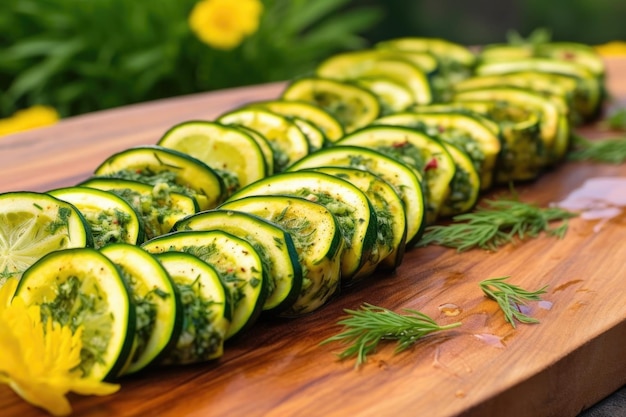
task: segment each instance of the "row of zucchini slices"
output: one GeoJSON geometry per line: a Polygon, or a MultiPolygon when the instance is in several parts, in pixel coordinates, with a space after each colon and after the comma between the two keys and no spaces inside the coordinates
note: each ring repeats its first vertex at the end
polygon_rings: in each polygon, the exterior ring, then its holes
{"type": "Polygon", "coordinates": [[[585,44],[553,43],[532,46],[490,45],[477,52],[443,39],[402,38],[382,42],[371,49],[335,54],[320,64],[314,74],[288,82],[278,98],[247,103],[212,120],[188,120],[168,129],[156,143],[129,148],[106,158],[84,182],[36,196],[55,200],[57,207],[68,207],[85,220],[83,243],[46,255],[23,271],[16,295],[48,307],[48,316],[61,321],[68,308],[86,328],[86,355],[81,366],[87,376],[111,380],[153,365],[199,362],[222,356],[224,345],[265,316],[295,317],[315,311],[346,286],[376,273],[387,274],[401,264],[405,251],[418,245],[426,225],[472,210],[482,193],[498,185],[531,180],[561,161],[568,150],[572,128],[598,117],[604,97],[604,67],[601,59],[585,44]]]}

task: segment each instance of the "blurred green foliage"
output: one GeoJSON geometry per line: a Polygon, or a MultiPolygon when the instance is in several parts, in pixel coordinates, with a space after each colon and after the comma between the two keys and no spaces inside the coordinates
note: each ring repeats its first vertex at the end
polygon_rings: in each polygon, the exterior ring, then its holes
{"type": "Polygon", "coordinates": [[[258,31],[233,50],[227,51],[212,49],[198,40],[190,30],[187,19],[196,0],[2,0],[3,12],[0,16],[0,118],[37,103],[54,106],[62,116],[72,115],[160,98],[292,78],[310,71],[323,58],[339,50],[363,47],[366,41],[359,34],[372,26],[380,16],[379,11],[371,7],[345,8],[351,0],[263,0],[264,12],[258,31]]]}
{"type": "Polygon", "coordinates": [[[596,44],[618,39],[626,40],[626,1],[622,0],[478,0],[468,1],[446,0],[360,0],[359,4],[384,7],[385,17],[365,34],[373,42],[394,37],[410,35],[432,37],[440,37],[463,44],[476,45],[506,41],[506,34],[511,30],[526,36],[537,28],[548,28],[556,41],[569,41],[596,44]]]}

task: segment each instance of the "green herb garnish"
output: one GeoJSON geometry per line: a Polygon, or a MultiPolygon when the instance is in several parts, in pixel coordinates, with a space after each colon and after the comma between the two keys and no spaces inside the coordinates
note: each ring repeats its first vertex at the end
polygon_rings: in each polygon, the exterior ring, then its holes
{"type": "Polygon", "coordinates": [[[453,217],[453,223],[446,225],[435,225],[427,227],[423,236],[418,245],[423,246],[433,244],[456,248],[459,252],[478,247],[479,248],[494,251],[499,247],[512,241],[515,236],[521,240],[530,237],[537,237],[541,232],[545,232],[552,236],[562,238],[567,230],[567,219],[577,216],[578,214],[556,207],[541,208],[531,204],[509,199],[502,199],[498,200],[485,200],[482,206],[477,208],[474,212],[461,214],[453,217]],[[562,221],[559,226],[551,228],[550,224],[556,221],[562,221]]]}
{"type": "Polygon", "coordinates": [[[356,356],[356,363],[357,367],[365,362],[367,355],[375,351],[379,343],[383,340],[397,340],[396,354],[408,348],[423,336],[435,332],[454,328],[460,326],[460,322],[442,326],[438,325],[432,318],[418,311],[411,309],[405,309],[406,315],[399,314],[384,308],[365,303],[360,310],[343,310],[349,315],[336,324],[345,326],[343,332],[324,340],[321,344],[333,342],[341,342],[350,346],[338,354],[341,360],[351,357],[356,356]]]}
{"type": "Polygon", "coordinates": [[[528,316],[521,311],[520,306],[526,305],[526,301],[541,301],[540,295],[545,293],[547,285],[535,291],[527,291],[518,286],[504,282],[511,276],[505,276],[503,277],[487,279],[479,283],[479,285],[486,296],[496,301],[504,313],[506,321],[510,323],[514,328],[516,327],[515,320],[524,323],[539,323],[537,319],[528,316]]]}
{"type": "Polygon", "coordinates": [[[578,161],[590,161],[606,163],[619,164],[623,163],[626,159],[626,137],[621,137],[593,140],[588,139],[578,135],[573,135],[573,149],[568,155],[568,159],[578,161]]]}

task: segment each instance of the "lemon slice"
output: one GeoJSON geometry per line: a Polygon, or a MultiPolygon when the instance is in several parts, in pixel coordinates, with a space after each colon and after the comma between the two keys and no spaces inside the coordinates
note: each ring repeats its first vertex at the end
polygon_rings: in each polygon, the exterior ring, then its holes
{"type": "Polygon", "coordinates": [[[66,248],[92,246],[92,237],[87,223],[75,206],[46,194],[33,192],[8,192],[0,195],[0,287],[10,277],[20,278],[23,272],[43,256],[51,252],[66,248]]]}
{"type": "Polygon", "coordinates": [[[255,140],[243,131],[234,127],[223,125],[215,122],[205,121],[187,121],[171,127],[159,141],[158,145],[188,154],[202,161],[218,172],[222,177],[227,185],[227,193],[231,194],[239,188],[264,177],[268,174],[268,170],[263,152],[255,140]],[[226,177],[230,174],[236,176],[236,182],[231,183],[226,177]]]}

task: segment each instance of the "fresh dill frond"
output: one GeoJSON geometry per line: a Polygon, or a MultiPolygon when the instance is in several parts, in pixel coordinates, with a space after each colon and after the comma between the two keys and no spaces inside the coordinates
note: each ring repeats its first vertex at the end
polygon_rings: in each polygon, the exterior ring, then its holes
{"type": "Polygon", "coordinates": [[[342,360],[356,356],[356,363],[357,367],[365,362],[367,355],[374,352],[381,341],[386,340],[394,340],[398,343],[395,352],[397,353],[407,349],[419,339],[428,334],[439,331],[451,329],[460,326],[460,322],[440,326],[432,318],[418,311],[411,309],[405,309],[405,314],[400,314],[384,308],[365,303],[359,310],[344,309],[347,316],[336,324],[344,326],[344,330],[340,333],[325,340],[320,344],[326,344],[332,342],[340,342],[349,346],[337,355],[342,360]]]}
{"type": "Polygon", "coordinates": [[[496,301],[505,315],[505,320],[515,328],[516,326],[515,320],[524,323],[538,323],[538,320],[522,313],[520,306],[525,305],[527,301],[541,301],[540,296],[546,292],[547,285],[535,291],[528,291],[518,286],[505,282],[510,276],[503,277],[493,278],[485,280],[479,283],[480,288],[486,296],[496,301]]]}
{"type": "Polygon", "coordinates": [[[484,200],[482,205],[472,212],[454,216],[452,223],[445,225],[435,225],[427,227],[418,245],[425,246],[432,244],[455,248],[460,252],[475,248],[479,248],[493,251],[510,242],[516,237],[521,240],[528,238],[536,237],[542,232],[559,238],[563,237],[567,229],[567,219],[577,216],[577,214],[558,207],[552,207],[542,208],[532,204],[510,199],[499,199],[495,200],[484,200]],[[558,227],[551,227],[552,222],[562,221],[558,227]]]}
{"type": "Polygon", "coordinates": [[[626,159],[626,136],[612,138],[592,140],[583,137],[579,135],[574,135],[572,143],[574,148],[568,153],[568,159],[574,161],[587,161],[616,164],[622,164],[626,159]]]}

